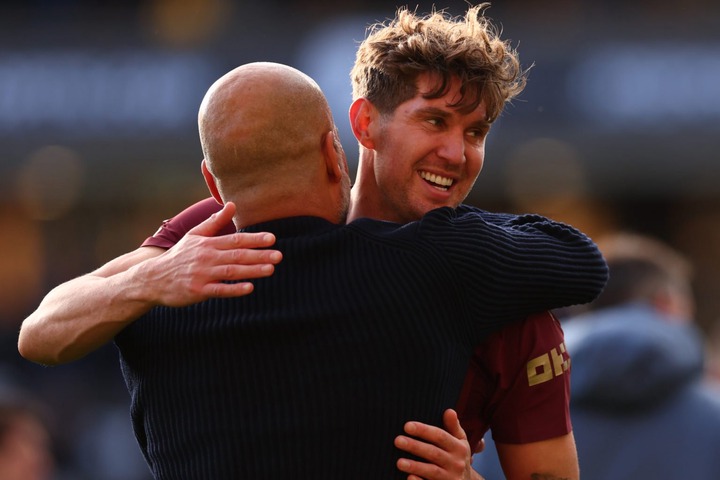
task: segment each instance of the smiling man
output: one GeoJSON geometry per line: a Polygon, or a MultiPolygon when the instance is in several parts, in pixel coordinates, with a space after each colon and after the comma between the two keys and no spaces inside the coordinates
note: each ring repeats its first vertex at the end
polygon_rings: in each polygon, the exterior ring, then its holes
{"type": "Polygon", "coordinates": [[[417,78],[417,94],[396,106],[374,103],[367,97],[361,96],[351,105],[350,114],[353,130],[361,146],[359,167],[353,192],[350,218],[369,217],[404,223],[415,220],[434,208],[459,205],[470,191],[483,165],[485,140],[490,128],[485,105],[480,99],[466,100],[461,92],[461,81],[454,77],[445,92],[441,91],[443,80],[439,75],[424,73],[417,78]]]}

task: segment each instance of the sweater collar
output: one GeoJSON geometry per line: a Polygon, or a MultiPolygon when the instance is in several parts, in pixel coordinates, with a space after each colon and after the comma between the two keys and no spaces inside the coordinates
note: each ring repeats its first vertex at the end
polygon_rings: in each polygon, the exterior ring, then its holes
{"type": "Polygon", "coordinates": [[[253,225],[238,229],[238,232],[246,232],[250,233],[263,232],[269,232],[274,234],[277,238],[288,237],[318,233],[338,226],[320,217],[304,216],[299,216],[295,217],[290,217],[274,220],[253,225]]]}

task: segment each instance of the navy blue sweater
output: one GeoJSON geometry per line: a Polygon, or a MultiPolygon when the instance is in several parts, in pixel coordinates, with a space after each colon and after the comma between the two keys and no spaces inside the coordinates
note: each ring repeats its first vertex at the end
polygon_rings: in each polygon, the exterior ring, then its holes
{"type": "Polygon", "coordinates": [[[317,218],[298,217],[261,224],[247,230],[273,232],[284,257],[273,276],[255,281],[256,289],[249,297],[214,299],[184,308],[156,307],[117,336],[124,376],[131,396],[131,414],[136,436],[154,475],[158,480],[239,479],[405,479],[394,465],[400,453],[392,443],[409,419],[440,425],[443,410],[455,406],[473,348],[493,329],[534,312],[593,300],[600,292],[607,278],[607,267],[595,244],[575,229],[535,215],[519,216],[489,213],[465,206],[435,210],[416,222],[404,226],[365,219],[341,227],[317,218]]]}

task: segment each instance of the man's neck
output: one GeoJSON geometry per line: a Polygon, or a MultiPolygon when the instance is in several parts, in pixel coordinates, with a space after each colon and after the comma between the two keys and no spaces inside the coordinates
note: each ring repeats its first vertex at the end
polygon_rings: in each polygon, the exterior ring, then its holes
{"type": "Polygon", "coordinates": [[[385,212],[380,202],[381,197],[374,174],[371,167],[372,163],[369,159],[363,158],[363,154],[367,155],[367,152],[362,151],[355,182],[351,190],[351,195],[350,206],[347,218],[348,223],[359,218],[369,218],[377,220],[391,220],[385,212]]]}
{"type": "Polygon", "coordinates": [[[233,220],[237,228],[244,228],[249,226],[285,218],[301,216],[311,216],[323,218],[333,223],[339,223],[338,212],[326,206],[333,203],[325,198],[318,198],[312,195],[306,195],[302,197],[281,195],[275,196],[268,195],[260,201],[255,202],[247,200],[243,203],[237,203],[243,200],[235,200],[236,205],[242,205],[237,210],[233,220]]]}
{"type": "Polygon", "coordinates": [[[353,187],[351,193],[350,207],[348,213],[347,221],[348,223],[359,218],[369,218],[377,220],[382,220],[393,221],[385,213],[378,201],[379,195],[376,193],[366,193],[367,189],[362,189],[362,184],[356,183],[353,187]]]}

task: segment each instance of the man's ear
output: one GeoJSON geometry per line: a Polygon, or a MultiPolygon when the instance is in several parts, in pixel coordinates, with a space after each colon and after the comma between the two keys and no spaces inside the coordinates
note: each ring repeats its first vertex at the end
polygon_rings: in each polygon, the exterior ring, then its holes
{"type": "Polygon", "coordinates": [[[339,143],[335,131],[329,131],[324,137],[322,143],[323,156],[325,160],[328,177],[333,181],[340,181],[344,175],[343,168],[347,168],[342,147],[339,143]]]}
{"type": "Polygon", "coordinates": [[[355,100],[351,105],[349,111],[349,119],[352,130],[358,142],[364,147],[368,149],[374,149],[375,145],[370,131],[370,127],[372,123],[379,115],[377,110],[371,102],[365,98],[362,97],[355,100]]]}
{"type": "Polygon", "coordinates": [[[216,183],[215,179],[212,174],[207,167],[205,159],[203,159],[201,163],[201,170],[206,183],[212,195],[215,199],[220,205],[225,205],[219,193],[216,183]]]}

